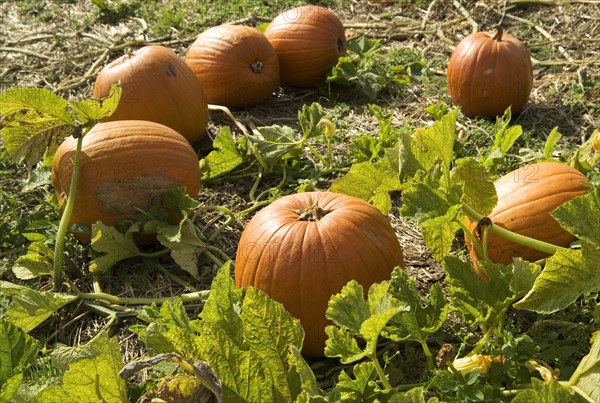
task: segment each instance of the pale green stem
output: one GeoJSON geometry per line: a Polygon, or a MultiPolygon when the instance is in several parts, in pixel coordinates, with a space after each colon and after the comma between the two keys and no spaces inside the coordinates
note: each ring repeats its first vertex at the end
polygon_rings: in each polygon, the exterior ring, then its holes
{"type": "Polygon", "coordinates": [[[455,218],[454,222],[458,224],[461,229],[462,229],[464,234],[470,239],[471,243],[477,252],[478,256],[483,256],[483,250],[479,241],[475,236],[469,229],[462,221],[455,218]]]}
{"type": "Polygon", "coordinates": [[[421,343],[427,362],[427,367],[430,371],[434,369],[434,363],[432,354],[426,342],[426,341],[421,342],[421,343]]]}
{"type": "Polygon", "coordinates": [[[307,141],[306,140],[305,145],[311,152],[326,168],[329,168],[330,166],[329,162],[323,158],[323,156],[307,141]]]}
{"type": "Polygon", "coordinates": [[[377,372],[380,379],[384,385],[387,390],[391,390],[393,388],[392,387],[387,378],[385,373],[382,368],[376,355],[375,353],[371,358],[374,364],[376,371],[377,372]]]}
{"type": "Polygon", "coordinates": [[[219,105],[209,104],[208,107],[209,110],[216,110],[224,112],[235,124],[243,133],[244,135],[249,136],[250,134],[245,126],[237,119],[234,116],[230,109],[224,106],[219,105]]]}
{"type": "Polygon", "coordinates": [[[255,194],[257,190],[263,174],[263,170],[260,166],[258,172],[256,179],[253,184],[251,190],[250,188],[249,196],[250,200],[254,202],[256,199],[255,194]]]}
{"type": "Polygon", "coordinates": [[[572,390],[576,393],[582,398],[586,401],[590,403],[595,403],[596,401],[584,391],[582,390],[578,387],[574,385],[569,382],[560,382],[562,385],[572,390]]]}
{"type": "Polygon", "coordinates": [[[481,339],[477,343],[470,353],[468,353],[467,356],[472,356],[479,353],[486,343],[494,333],[498,330],[503,326],[504,320],[508,306],[498,312],[496,322],[495,324],[490,326],[485,332],[481,339]]]}
{"type": "Polygon", "coordinates": [[[65,240],[74,206],[79,176],[79,172],[83,137],[83,132],[77,139],[70,188],[57,232],[54,252],[53,267],[53,292],[59,292],[62,288],[64,253],[65,240]]]}
{"type": "Polygon", "coordinates": [[[80,292],[74,287],[73,287],[79,298],[93,300],[101,300],[117,305],[142,305],[161,304],[164,302],[180,299],[184,302],[196,302],[205,301],[208,297],[211,291],[207,290],[199,291],[191,293],[182,294],[178,296],[155,298],[131,297],[118,297],[104,292],[98,293],[86,293],[80,292]]]}
{"type": "MultiPolygon", "coordinates": [[[[508,240],[549,254],[553,254],[559,250],[567,250],[565,248],[549,243],[525,236],[516,233],[503,228],[497,225],[488,226],[493,233],[508,240]]],[[[473,220],[478,222],[485,217],[478,213],[469,206],[463,203],[463,209],[468,216],[473,220]]]]}
{"type": "Polygon", "coordinates": [[[485,226],[483,229],[482,246],[483,257],[484,259],[489,261],[488,252],[488,240],[489,226],[485,226]]]}

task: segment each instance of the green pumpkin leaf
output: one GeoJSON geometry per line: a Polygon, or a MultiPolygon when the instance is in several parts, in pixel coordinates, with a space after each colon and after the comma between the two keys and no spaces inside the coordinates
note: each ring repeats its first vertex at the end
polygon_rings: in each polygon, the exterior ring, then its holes
{"type": "Polygon", "coordinates": [[[323,402],[325,402],[322,392],[319,387],[315,376],[307,362],[303,358],[297,346],[291,345],[289,349],[288,358],[288,368],[289,366],[288,377],[292,397],[293,396],[299,396],[302,394],[310,400],[319,398],[323,398],[323,402]]]}
{"type": "Polygon", "coordinates": [[[304,104],[298,113],[298,122],[304,139],[312,138],[316,137],[322,134],[321,128],[317,126],[320,121],[325,115],[320,104],[315,102],[310,105],[304,104]]]}
{"type": "Polygon", "coordinates": [[[400,176],[403,178],[412,178],[417,171],[422,170],[427,172],[431,170],[435,165],[439,165],[442,173],[447,174],[450,170],[451,163],[454,155],[453,151],[456,127],[456,121],[458,110],[454,109],[430,126],[418,129],[411,135],[405,134],[401,135],[400,162],[400,176]]]}
{"type": "Polygon", "coordinates": [[[562,134],[558,131],[558,127],[554,127],[548,135],[544,147],[543,154],[547,160],[553,160],[554,158],[553,153],[559,140],[562,138],[562,134]]]}
{"type": "Polygon", "coordinates": [[[91,126],[110,117],[113,114],[117,107],[121,98],[122,92],[122,86],[116,81],[111,87],[109,95],[105,98],[101,99],[85,99],[81,101],[74,101],[70,102],[70,107],[76,112],[77,118],[84,126],[91,126]]]}
{"type": "Polygon", "coordinates": [[[18,163],[25,163],[29,169],[40,161],[46,153],[52,155],[64,138],[77,133],[80,125],[89,128],[102,119],[111,115],[118,103],[121,93],[120,86],[114,86],[111,91],[111,95],[105,100],[87,100],[70,103],[66,100],[46,89],[24,88],[13,88],[1,93],[0,114],[4,116],[4,124],[0,133],[3,138],[4,146],[13,160],[18,163]]]}
{"type": "Polygon", "coordinates": [[[560,250],[547,259],[544,269],[535,282],[534,286],[522,300],[515,304],[515,308],[529,310],[541,313],[551,313],[564,308],[576,300],[578,296],[586,292],[597,291],[600,286],[600,274],[597,269],[597,262],[585,265],[582,250],[560,250]]]}
{"type": "Polygon", "coordinates": [[[558,382],[544,382],[536,378],[531,378],[531,382],[532,388],[519,393],[510,401],[513,403],[529,403],[533,402],[556,403],[560,403],[570,401],[572,397],[568,390],[558,382]]]}
{"type": "Polygon", "coordinates": [[[213,142],[213,146],[214,150],[209,153],[201,162],[201,179],[203,182],[213,180],[223,176],[232,171],[243,163],[244,159],[233,138],[230,128],[227,126],[220,129],[213,142]]]}
{"type": "Polygon", "coordinates": [[[118,375],[123,365],[118,341],[114,338],[109,338],[106,332],[102,332],[86,345],[90,352],[86,357],[70,363],[68,370],[64,374],[61,384],[50,386],[44,389],[35,397],[34,402],[63,402],[67,401],[78,402],[100,401],[109,403],[114,402],[128,402],[126,382],[118,375]]]}
{"type": "Polygon", "coordinates": [[[552,214],[562,226],[580,239],[581,249],[560,250],[547,259],[545,267],[541,274],[537,278],[533,287],[525,297],[514,306],[520,309],[526,309],[541,313],[550,313],[564,308],[576,300],[580,295],[600,289],[600,274],[598,267],[600,252],[600,228],[598,215],[593,215],[594,219],[590,219],[590,212],[600,210],[600,192],[597,186],[593,186],[587,194],[575,198],[559,206],[552,214]]]}
{"type": "Polygon", "coordinates": [[[579,196],[564,203],[554,210],[551,214],[561,225],[564,228],[574,235],[579,239],[586,241],[592,245],[600,246],[600,216],[597,214],[590,217],[590,212],[596,212],[600,211],[600,186],[596,185],[591,187],[587,194],[579,196]]]}
{"type": "Polygon", "coordinates": [[[582,359],[569,380],[567,384],[571,387],[576,387],[571,389],[574,393],[581,395],[587,399],[587,401],[599,401],[600,399],[600,342],[597,331],[595,334],[595,338],[588,354],[582,359]]]}
{"type": "Polygon", "coordinates": [[[408,275],[404,270],[398,269],[393,271],[390,286],[390,294],[400,301],[411,307],[408,311],[398,313],[390,322],[384,333],[384,336],[396,341],[407,340],[413,340],[421,343],[425,343],[428,337],[434,333],[442,326],[450,311],[450,307],[447,301],[443,290],[441,284],[437,283],[431,288],[428,297],[422,296],[416,287],[415,280],[408,275]]]}
{"type": "Polygon", "coordinates": [[[355,362],[363,358],[368,354],[359,346],[355,337],[348,328],[329,325],[324,329],[329,339],[327,339],[324,352],[326,357],[339,357],[341,362],[345,364],[355,362]]]}
{"type": "Polygon", "coordinates": [[[372,361],[367,361],[355,365],[352,369],[354,380],[344,371],[340,372],[339,378],[335,388],[340,390],[342,399],[349,401],[358,401],[362,402],[366,401],[370,401],[381,391],[377,386],[375,381],[377,378],[377,372],[372,361]]]}
{"type": "Polygon", "coordinates": [[[90,272],[95,273],[102,273],[107,271],[118,262],[133,257],[140,256],[140,252],[137,247],[133,238],[133,235],[138,232],[138,228],[136,224],[131,225],[127,231],[123,234],[114,227],[109,227],[99,221],[92,225],[92,231],[91,248],[95,251],[96,255],[90,263],[89,268],[90,272]]]}
{"type": "Polygon", "coordinates": [[[33,122],[41,115],[49,116],[61,121],[68,125],[74,125],[74,118],[68,109],[68,102],[48,89],[28,88],[11,88],[1,93],[0,114],[8,118],[13,118],[18,121],[29,118],[33,118],[33,122]],[[26,115],[30,112],[36,112],[35,115],[26,115]]]}
{"type": "Polygon", "coordinates": [[[367,301],[364,299],[362,286],[353,279],[338,293],[332,296],[325,315],[338,327],[329,326],[325,329],[330,339],[326,340],[325,356],[336,356],[341,358],[342,363],[350,363],[358,360],[368,355],[374,354],[378,338],[391,319],[398,313],[410,309],[407,305],[399,301],[388,293],[389,282],[374,283],[369,289],[367,301]],[[356,335],[366,341],[366,348],[362,352],[354,338],[356,335]]]}
{"type": "Polygon", "coordinates": [[[510,288],[512,273],[504,266],[480,262],[481,267],[487,272],[491,280],[487,283],[477,276],[471,264],[463,261],[457,257],[451,255],[444,258],[444,267],[447,273],[446,279],[448,296],[453,306],[457,308],[460,313],[468,323],[485,323],[488,319],[508,306],[514,301],[515,295],[510,288]]]}
{"type": "Polygon", "coordinates": [[[521,126],[519,125],[510,126],[511,118],[511,111],[508,107],[503,116],[498,118],[495,125],[496,129],[495,137],[487,155],[484,157],[482,162],[484,166],[494,172],[496,172],[498,167],[504,164],[504,157],[508,152],[515,142],[523,133],[521,126]]]}
{"type": "Polygon", "coordinates": [[[482,164],[471,158],[464,158],[456,161],[456,165],[452,171],[451,182],[462,185],[463,191],[461,201],[466,204],[479,213],[484,216],[490,213],[496,205],[498,200],[493,178],[491,174],[482,164]]]}
{"type": "Polygon", "coordinates": [[[196,226],[190,219],[186,218],[178,227],[167,225],[161,226],[157,228],[159,242],[164,246],[170,249],[170,254],[174,261],[184,270],[197,279],[199,278],[199,272],[198,270],[200,257],[207,247],[206,243],[199,238],[196,226]],[[172,236],[176,227],[178,230],[175,236],[172,236]]]}
{"type": "Polygon", "coordinates": [[[230,260],[217,273],[212,282],[212,291],[205,303],[202,311],[199,316],[203,320],[219,325],[235,342],[240,343],[243,335],[242,328],[242,319],[239,314],[242,302],[243,290],[235,288],[230,276],[231,266],[230,260]]]}
{"type": "Polygon", "coordinates": [[[2,320],[0,323],[0,390],[8,397],[6,401],[10,400],[10,395],[16,393],[15,385],[17,389],[20,384],[19,380],[23,379],[16,376],[22,374],[23,370],[34,360],[39,348],[37,340],[30,336],[21,328],[11,322],[2,320]]]}
{"type": "Polygon", "coordinates": [[[339,327],[343,327],[349,330],[351,335],[354,336],[359,334],[362,323],[369,318],[370,314],[369,304],[364,298],[363,287],[357,281],[353,280],[343,287],[340,293],[334,295],[330,298],[326,312],[326,317],[339,327]]]}
{"type": "Polygon", "coordinates": [[[43,275],[51,275],[53,270],[52,264],[53,260],[53,250],[41,241],[35,241],[28,246],[27,253],[17,259],[12,269],[17,278],[24,280],[36,278],[43,275]]]}
{"type": "Polygon", "coordinates": [[[10,322],[22,328],[25,332],[29,332],[34,329],[48,318],[59,309],[71,302],[78,299],[75,295],[47,292],[41,292],[27,288],[23,288],[14,296],[9,304],[5,314],[5,319],[10,322]]]}
{"type": "Polygon", "coordinates": [[[296,158],[302,155],[303,151],[299,146],[300,142],[296,138],[296,132],[290,126],[273,125],[257,128],[261,136],[251,136],[247,137],[248,144],[248,149],[252,150],[255,155],[262,163],[266,164],[266,168],[271,169],[277,163],[283,159],[292,158],[296,158]]]}
{"type": "Polygon", "coordinates": [[[0,403],[12,403],[19,389],[23,383],[23,373],[19,373],[9,378],[4,382],[0,382],[0,403]]]}
{"type": "Polygon", "coordinates": [[[458,204],[449,208],[445,215],[429,219],[420,224],[425,244],[436,260],[440,262],[451,252],[456,233],[460,227],[454,220],[462,209],[458,204]]]}
{"type": "Polygon", "coordinates": [[[298,321],[290,316],[282,306],[257,289],[248,287],[243,294],[234,287],[230,272],[230,264],[226,264],[220,270],[212,284],[209,300],[201,321],[190,321],[180,301],[164,303],[160,310],[149,306],[144,312],[143,319],[150,322],[145,331],[139,332],[147,345],[152,346],[152,352],[173,352],[185,357],[194,357],[208,362],[222,382],[224,401],[294,401],[293,391],[300,392],[293,379],[289,379],[288,351],[291,345],[301,348],[303,331],[298,321]],[[170,314],[174,309],[178,315],[170,314]]]}
{"type": "Polygon", "coordinates": [[[387,215],[392,207],[390,192],[400,190],[400,185],[397,173],[387,158],[383,158],[376,163],[372,163],[367,161],[353,165],[346,175],[334,181],[329,190],[337,193],[341,193],[360,198],[371,203],[385,215],[387,215]]]}

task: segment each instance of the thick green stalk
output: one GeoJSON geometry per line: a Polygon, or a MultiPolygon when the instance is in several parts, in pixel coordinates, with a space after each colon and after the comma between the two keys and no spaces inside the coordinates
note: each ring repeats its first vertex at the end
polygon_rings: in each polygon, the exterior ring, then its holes
{"type": "Polygon", "coordinates": [[[385,373],[382,368],[376,355],[375,353],[371,358],[374,364],[376,371],[377,372],[380,379],[384,385],[387,390],[391,390],[392,388],[391,384],[387,378],[385,373]]]}
{"type": "Polygon", "coordinates": [[[58,292],[62,289],[63,267],[63,262],[65,239],[75,202],[75,198],[78,184],[83,134],[80,134],[77,140],[77,142],[72,174],[70,188],[60,222],[56,236],[56,240],[54,252],[53,268],[54,274],[53,278],[54,282],[53,291],[58,292]]]}
{"type": "MultiPolygon", "coordinates": [[[[557,250],[565,250],[565,248],[549,243],[525,236],[519,234],[508,230],[496,225],[492,225],[488,228],[495,234],[510,241],[550,254],[554,254],[557,250]]],[[[466,204],[463,204],[463,209],[468,216],[473,220],[478,222],[485,217],[483,216],[466,204]]]]}
{"type": "Polygon", "coordinates": [[[177,296],[156,298],[132,297],[120,297],[101,292],[99,293],[86,293],[80,292],[74,287],[73,287],[76,292],[78,297],[82,299],[95,300],[101,300],[117,305],[149,305],[153,303],[157,304],[157,305],[167,301],[172,301],[180,299],[184,302],[199,302],[204,301],[208,298],[210,291],[206,290],[183,294],[177,296]]]}
{"type": "Polygon", "coordinates": [[[430,371],[434,369],[434,365],[433,356],[430,349],[429,348],[426,341],[421,342],[421,343],[427,362],[427,367],[430,371]]]}

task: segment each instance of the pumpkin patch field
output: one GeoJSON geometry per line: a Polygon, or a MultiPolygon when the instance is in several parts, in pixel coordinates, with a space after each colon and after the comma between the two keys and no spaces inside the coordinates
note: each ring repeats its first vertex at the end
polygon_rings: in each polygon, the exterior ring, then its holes
{"type": "Polygon", "coordinates": [[[594,0],[391,0],[257,1],[28,0],[0,5],[0,402],[600,402],[600,3],[594,0]]]}

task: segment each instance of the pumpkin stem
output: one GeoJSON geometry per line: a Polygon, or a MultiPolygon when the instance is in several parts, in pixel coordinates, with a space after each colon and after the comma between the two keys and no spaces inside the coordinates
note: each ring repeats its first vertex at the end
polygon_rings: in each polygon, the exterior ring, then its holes
{"type": "Polygon", "coordinates": [[[262,73],[263,68],[263,64],[261,61],[257,60],[255,60],[250,66],[250,67],[253,72],[253,73],[258,74],[262,73]]]}
{"type": "Polygon", "coordinates": [[[297,209],[293,211],[300,216],[296,219],[299,221],[318,221],[333,210],[325,210],[320,207],[316,205],[313,205],[305,209],[297,209]]]}
{"type": "Polygon", "coordinates": [[[500,41],[502,40],[503,30],[501,26],[499,25],[497,25],[494,27],[495,31],[494,36],[493,34],[492,39],[496,41],[500,41]]]}

